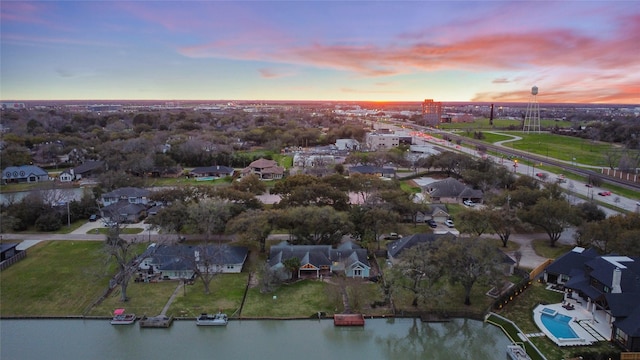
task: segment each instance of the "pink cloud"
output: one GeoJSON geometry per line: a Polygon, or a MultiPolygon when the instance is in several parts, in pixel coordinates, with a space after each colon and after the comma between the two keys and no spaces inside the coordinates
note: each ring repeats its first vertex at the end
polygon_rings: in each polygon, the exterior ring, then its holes
{"type": "Polygon", "coordinates": [[[294,75],[293,72],[280,69],[270,68],[262,68],[257,71],[260,73],[261,77],[269,79],[280,78],[292,76],[294,75]]]}

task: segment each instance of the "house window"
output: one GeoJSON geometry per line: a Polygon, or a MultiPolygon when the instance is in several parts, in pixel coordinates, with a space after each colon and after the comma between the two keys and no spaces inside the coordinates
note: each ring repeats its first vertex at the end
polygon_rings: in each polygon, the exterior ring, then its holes
{"type": "Polygon", "coordinates": [[[616,328],[615,334],[615,338],[619,343],[624,344],[626,345],[628,340],[628,335],[624,332],[618,328],[616,328]]]}
{"type": "Polygon", "coordinates": [[[354,276],[356,276],[361,277],[362,275],[362,269],[358,268],[356,269],[354,269],[354,276]]]}
{"type": "Polygon", "coordinates": [[[560,275],[560,281],[563,283],[565,283],[569,281],[569,277],[570,276],[562,274],[564,275],[560,275]]]}
{"type": "Polygon", "coordinates": [[[227,265],[227,269],[234,269],[234,265],[227,265]]]}
{"type": "Polygon", "coordinates": [[[610,293],[610,288],[608,286],[604,286],[603,291],[603,292],[608,293],[610,293]]]}

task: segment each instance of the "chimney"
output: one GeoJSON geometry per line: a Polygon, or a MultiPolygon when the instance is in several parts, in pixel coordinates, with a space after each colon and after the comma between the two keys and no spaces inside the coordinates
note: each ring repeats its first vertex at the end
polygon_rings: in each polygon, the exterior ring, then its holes
{"type": "Polygon", "coordinates": [[[617,267],[616,267],[613,273],[612,284],[612,288],[611,293],[622,293],[621,284],[621,270],[617,267]]]}

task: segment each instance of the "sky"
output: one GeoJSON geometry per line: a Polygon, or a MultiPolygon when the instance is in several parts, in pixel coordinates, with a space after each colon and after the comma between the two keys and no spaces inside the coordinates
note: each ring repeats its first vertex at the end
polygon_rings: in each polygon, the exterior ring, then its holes
{"type": "Polygon", "coordinates": [[[539,87],[537,102],[640,104],[640,0],[487,1],[361,1],[357,0],[293,1],[9,1],[0,0],[0,100],[288,100],[361,101],[423,101],[529,102],[533,85],[539,87]]]}

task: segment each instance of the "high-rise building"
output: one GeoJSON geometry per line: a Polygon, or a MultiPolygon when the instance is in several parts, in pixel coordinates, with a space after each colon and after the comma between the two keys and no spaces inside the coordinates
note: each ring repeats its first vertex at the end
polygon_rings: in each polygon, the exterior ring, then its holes
{"type": "Polygon", "coordinates": [[[442,102],[436,102],[432,99],[425,99],[422,105],[422,113],[424,125],[430,125],[434,126],[439,124],[442,114],[442,102]]]}

